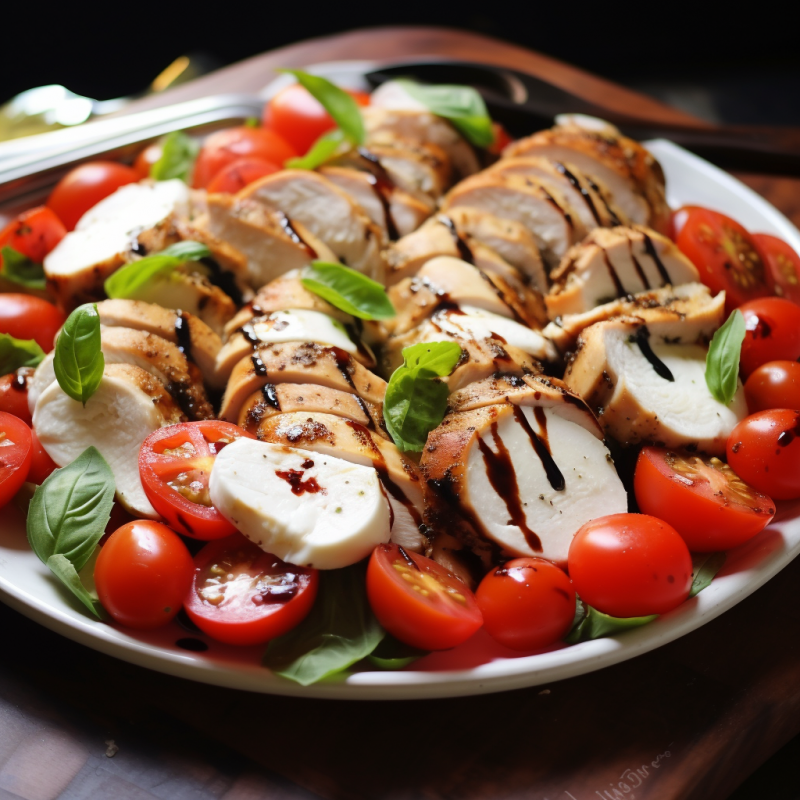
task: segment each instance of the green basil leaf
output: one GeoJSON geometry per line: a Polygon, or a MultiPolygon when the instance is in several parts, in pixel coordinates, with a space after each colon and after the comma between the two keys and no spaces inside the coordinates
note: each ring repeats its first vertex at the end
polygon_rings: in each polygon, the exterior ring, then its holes
{"type": "Polygon", "coordinates": [[[449,120],[469,142],[480,147],[488,147],[494,142],[492,122],[484,101],[480,94],[473,87],[458,85],[426,85],[405,79],[401,79],[396,82],[401,85],[411,97],[424,105],[433,113],[449,120]]]}
{"type": "Polygon", "coordinates": [[[600,612],[578,599],[576,613],[576,622],[564,641],[570,644],[611,636],[646,624],[655,619],[658,615],[654,615],[625,618],[618,618],[600,612]]]}
{"type": "Polygon", "coordinates": [[[263,664],[277,674],[305,686],[339,673],[371,654],[385,635],[370,607],[366,594],[364,563],[347,568],[320,572],[320,586],[314,606],[308,617],[290,632],[269,642],[263,664]]]}
{"type": "Polygon", "coordinates": [[[454,342],[419,343],[403,350],[404,364],[396,369],[391,377],[386,390],[383,411],[387,429],[395,443],[401,451],[421,452],[426,442],[428,433],[440,424],[444,416],[449,392],[446,384],[438,380],[451,374],[462,355],[461,347],[454,342]]]}
{"type": "Polygon", "coordinates": [[[741,348],[746,330],[746,324],[742,313],[737,309],[731,313],[728,319],[715,333],[710,344],[706,360],[705,380],[711,394],[718,401],[726,405],[730,403],[737,391],[741,348]]]}
{"type": "Polygon", "coordinates": [[[315,75],[296,69],[282,69],[277,71],[292,74],[297,80],[325,109],[350,141],[358,145],[363,144],[365,137],[365,129],[359,106],[352,96],[323,77],[315,75]]]}
{"type": "Polygon", "coordinates": [[[25,340],[17,339],[9,334],[3,333],[0,336],[0,375],[6,375],[22,367],[35,367],[44,359],[45,353],[35,340],[25,340]]]}
{"type": "Polygon", "coordinates": [[[257,117],[248,117],[245,121],[245,127],[255,129],[261,127],[261,120],[257,117]]]}
{"type": "Polygon", "coordinates": [[[115,272],[105,281],[104,288],[109,298],[133,299],[141,289],[152,281],[166,276],[178,267],[188,262],[196,262],[211,255],[209,248],[205,245],[194,241],[181,241],[156,254],[153,254],[127,264],[115,272]]]}
{"type": "Polygon", "coordinates": [[[7,280],[30,289],[46,289],[46,282],[42,264],[38,264],[9,246],[4,246],[0,251],[2,259],[2,269],[0,275],[7,280]]]}
{"type": "Polygon", "coordinates": [[[368,661],[374,666],[383,670],[399,670],[427,654],[425,650],[420,650],[397,640],[388,633],[368,657],[368,661]]]}
{"type": "Polygon", "coordinates": [[[289,159],[284,163],[285,168],[313,170],[335,157],[350,147],[344,134],[341,129],[337,128],[321,135],[303,157],[289,159]]]}
{"type": "Polygon", "coordinates": [[[83,602],[87,609],[99,619],[105,619],[104,610],[99,600],[92,596],[83,584],[75,567],[69,559],[61,554],[56,554],[49,557],[46,563],[47,567],[52,571],[75,596],[83,602]]]}
{"type": "Polygon", "coordinates": [[[715,552],[717,553],[696,554],[692,556],[693,572],[693,578],[689,598],[693,597],[708,586],[724,564],[726,559],[726,552],[715,552]]]}
{"type": "Polygon", "coordinates": [[[188,183],[201,145],[194,139],[181,131],[174,131],[167,135],[163,141],[161,157],[151,166],[150,177],[159,181],[168,180],[178,178],[188,183]]]}
{"type": "Polygon", "coordinates": [[[311,267],[305,270],[301,282],[304,287],[325,300],[335,307],[353,316],[366,320],[389,319],[397,314],[388,296],[383,285],[352,269],[341,265],[319,261],[313,261],[311,267]]]}
{"type": "Polygon", "coordinates": [[[72,312],[65,323],[56,342],[53,365],[57,381],[65,393],[72,398],[85,404],[96,390],[102,379],[105,362],[101,347],[100,322],[96,304],[85,304],[72,312]]]}
{"type": "Polygon", "coordinates": [[[63,468],[55,470],[35,491],[28,510],[27,535],[31,547],[41,561],[47,564],[52,555],[63,555],[78,571],[86,564],[103,534],[111,513],[115,490],[115,481],[111,470],[104,458],[94,447],[89,447],[75,461],[63,468]]]}

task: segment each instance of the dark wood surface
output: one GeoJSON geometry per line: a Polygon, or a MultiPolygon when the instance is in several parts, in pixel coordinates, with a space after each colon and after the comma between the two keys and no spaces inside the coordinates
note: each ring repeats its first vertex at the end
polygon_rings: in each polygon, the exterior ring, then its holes
{"type": "MultiPolygon", "coordinates": [[[[726,797],[758,766],[800,730],[800,606],[796,601],[800,562],[795,562],[747,600],[700,630],[654,652],[597,673],[528,690],[455,700],[351,703],[278,698],[215,688],[165,676],[107,657],[57,636],[0,604],[0,800],[94,799],[235,800],[334,798],[403,800],[407,798],[582,800],[601,798],[708,800],[726,797]]],[[[665,122],[688,118],[684,114],[543,56],[478,35],[444,30],[399,28],[361,31],[295,45],[260,56],[137,104],[141,108],[221,91],[256,91],[271,79],[274,68],[342,58],[388,58],[412,54],[442,54],[506,64],[537,74],[621,111],[633,108],[665,122]]],[[[800,180],[740,174],[741,178],[800,224],[800,180]]]]}

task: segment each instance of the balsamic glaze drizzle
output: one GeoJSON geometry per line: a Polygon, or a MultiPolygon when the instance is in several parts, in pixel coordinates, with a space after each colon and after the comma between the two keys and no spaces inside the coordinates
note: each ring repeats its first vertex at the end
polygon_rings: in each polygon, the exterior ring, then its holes
{"type": "Polygon", "coordinates": [[[653,351],[649,342],[650,333],[646,326],[641,326],[636,332],[634,336],[634,341],[639,347],[643,355],[653,368],[656,373],[664,379],[671,382],[675,381],[674,375],[669,368],[653,351]]]}

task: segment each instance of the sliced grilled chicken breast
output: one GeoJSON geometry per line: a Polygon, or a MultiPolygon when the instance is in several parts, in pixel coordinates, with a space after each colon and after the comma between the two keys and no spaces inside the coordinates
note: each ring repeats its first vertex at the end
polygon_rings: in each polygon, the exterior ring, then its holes
{"type": "Polygon", "coordinates": [[[185,215],[188,208],[188,189],[180,179],[153,183],[145,182],[124,186],[86,212],[77,225],[44,259],[45,277],[58,302],[64,309],[69,310],[84,302],[102,299],[104,280],[129,259],[139,236],[173,214],[185,215]]]}
{"type": "Polygon", "coordinates": [[[33,414],[33,425],[43,448],[59,467],[69,464],[91,445],[96,447],[108,463],[114,475],[118,500],[132,514],[143,517],[159,518],[144,493],[139,476],[138,457],[142,441],[157,428],[186,419],[160,382],[141,368],[127,364],[110,364],[105,367],[100,385],[85,406],[67,396],[55,380],[38,397],[33,414]]]}
{"type": "Polygon", "coordinates": [[[270,442],[298,447],[324,455],[333,455],[356,464],[374,467],[382,483],[392,511],[391,526],[391,540],[420,553],[427,543],[423,525],[425,489],[416,464],[401,453],[393,443],[377,435],[358,423],[325,413],[291,413],[269,417],[259,426],[258,438],[270,442]]]}
{"type": "Polygon", "coordinates": [[[582,242],[570,250],[551,276],[553,285],[545,299],[550,317],[582,313],[616,298],[669,285],[674,286],[699,281],[698,270],[668,238],[644,227],[635,226],[595,230],[582,242]]]}
{"type": "Polygon", "coordinates": [[[298,223],[327,245],[343,263],[379,281],[383,279],[384,263],[380,252],[383,242],[382,232],[353,199],[321,174],[305,170],[283,170],[249,184],[236,196],[239,201],[254,201],[283,212],[294,222],[298,223]]]}
{"type": "Polygon", "coordinates": [[[724,454],[727,439],[733,427],[748,413],[741,384],[731,404],[726,406],[713,398],[705,382],[707,347],[695,344],[670,344],[655,340],[642,320],[634,317],[621,317],[592,325],[581,333],[575,357],[568,366],[564,380],[570,390],[582,396],[590,406],[598,410],[599,421],[608,435],[625,445],[649,442],[672,448],[691,447],[712,455],[724,454]]]}

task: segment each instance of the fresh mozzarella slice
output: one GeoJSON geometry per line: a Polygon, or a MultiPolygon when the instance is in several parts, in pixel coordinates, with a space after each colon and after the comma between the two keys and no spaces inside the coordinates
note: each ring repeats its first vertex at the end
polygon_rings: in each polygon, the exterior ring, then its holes
{"type": "Polygon", "coordinates": [[[142,442],[153,431],[164,425],[179,421],[180,413],[161,384],[139,368],[128,365],[108,365],[97,390],[84,406],[65,394],[57,382],[53,381],[39,396],[33,412],[33,426],[44,449],[58,466],[66,466],[91,445],[95,446],[107,461],[114,475],[118,499],[128,511],[137,516],[159,518],[144,492],[139,475],[138,458],[142,442]]]}
{"type": "Polygon", "coordinates": [[[259,547],[289,563],[321,569],[336,569],[355,563],[368,556],[377,545],[389,541],[391,512],[375,469],[305,450],[242,438],[229,445],[218,454],[211,472],[209,486],[211,500],[217,510],[259,547]]]}
{"type": "Polygon", "coordinates": [[[377,88],[370,97],[370,105],[376,106],[387,109],[426,112],[428,108],[409,93],[403,83],[396,81],[386,81],[377,88]]]}

